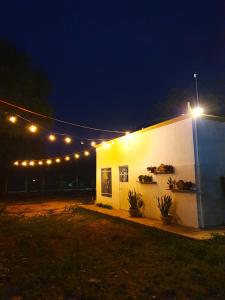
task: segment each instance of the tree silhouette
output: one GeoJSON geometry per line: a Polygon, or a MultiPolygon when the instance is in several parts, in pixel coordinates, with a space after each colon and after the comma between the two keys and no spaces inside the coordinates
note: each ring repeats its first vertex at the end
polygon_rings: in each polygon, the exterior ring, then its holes
{"type": "MultiPolygon", "coordinates": [[[[47,101],[48,98],[51,91],[51,85],[48,79],[41,71],[34,67],[29,57],[20,51],[12,44],[4,40],[0,40],[0,98],[38,112],[47,114],[51,114],[51,109],[47,101]]],[[[11,113],[15,110],[4,105],[0,104],[1,119],[0,122],[0,176],[0,193],[4,188],[4,181],[10,166],[13,160],[34,157],[44,152],[44,146],[41,138],[35,137],[35,138],[28,134],[24,128],[25,124],[21,123],[21,125],[15,126],[4,121],[4,118],[7,118],[7,113],[11,113]]],[[[29,119],[35,122],[35,118],[29,115],[29,119]]],[[[16,112],[25,116],[24,113],[17,111],[16,112]]],[[[37,121],[40,125],[40,120],[37,121]]]]}

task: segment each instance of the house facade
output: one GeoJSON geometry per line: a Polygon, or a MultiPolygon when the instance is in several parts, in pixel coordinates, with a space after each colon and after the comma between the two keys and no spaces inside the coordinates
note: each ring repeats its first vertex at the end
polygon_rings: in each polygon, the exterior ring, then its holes
{"type": "Polygon", "coordinates": [[[198,228],[214,227],[225,223],[225,197],[221,184],[220,176],[225,176],[225,123],[223,119],[204,116],[194,119],[189,115],[185,115],[146,128],[97,146],[96,151],[96,193],[96,202],[112,205],[115,209],[129,209],[128,196],[128,190],[134,190],[141,194],[144,202],[144,215],[149,218],[160,219],[160,214],[156,198],[166,194],[171,196],[173,200],[172,212],[174,222],[186,226],[198,228]],[[172,180],[195,183],[195,187],[190,190],[169,189],[167,182],[170,176],[172,180]],[[161,164],[173,166],[174,170],[173,174],[163,173],[152,173],[146,169],[152,166],[160,166],[161,164]],[[152,182],[148,184],[140,183],[139,175],[152,176],[152,182]]]}

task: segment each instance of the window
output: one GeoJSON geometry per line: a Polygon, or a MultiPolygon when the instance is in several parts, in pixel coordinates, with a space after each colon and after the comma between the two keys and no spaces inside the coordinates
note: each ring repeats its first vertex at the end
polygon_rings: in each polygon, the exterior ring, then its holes
{"type": "Polygon", "coordinates": [[[125,166],[120,166],[119,169],[119,181],[122,182],[128,182],[128,167],[127,165],[125,166]]]}
{"type": "Polygon", "coordinates": [[[102,196],[111,197],[112,197],[112,173],[111,168],[105,168],[101,169],[101,192],[102,196]]]}

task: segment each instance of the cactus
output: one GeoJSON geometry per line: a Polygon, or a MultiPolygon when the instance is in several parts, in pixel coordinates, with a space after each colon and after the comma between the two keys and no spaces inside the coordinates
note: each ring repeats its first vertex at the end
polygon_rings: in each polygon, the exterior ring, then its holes
{"type": "Polygon", "coordinates": [[[130,213],[132,217],[141,217],[142,215],[141,209],[144,204],[141,194],[135,192],[137,191],[134,190],[129,190],[128,195],[128,199],[130,207],[129,208],[130,213]]]}
{"type": "Polygon", "coordinates": [[[170,195],[164,195],[160,197],[157,197],[158,203],[158,208],[160,209],[161,215],[162,217],[166,217],[170,214],[169,213],[172,203],[172,199],[170,195]]]}

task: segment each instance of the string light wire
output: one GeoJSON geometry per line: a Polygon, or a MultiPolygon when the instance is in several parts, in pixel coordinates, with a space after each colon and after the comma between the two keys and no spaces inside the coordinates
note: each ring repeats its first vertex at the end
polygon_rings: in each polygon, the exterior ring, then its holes
{"type": "Polygon", "coordinates": [[[113,133],[118,133],[123,134],[127,133],[125,131],[111,130],[97,128],[88,126],[75,123],[69,122],[59,119],[55,118],[39,113],[33,111],[20,106],[14,104],[4,100],[0,99],[0,103],[2,103],[4,104],[12,107],[34,115],[47,119],[57,122],[69,125],[86,129],[97,131],[113,133]]]}

